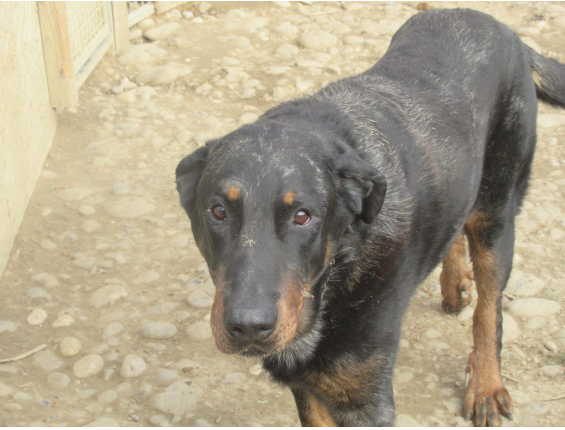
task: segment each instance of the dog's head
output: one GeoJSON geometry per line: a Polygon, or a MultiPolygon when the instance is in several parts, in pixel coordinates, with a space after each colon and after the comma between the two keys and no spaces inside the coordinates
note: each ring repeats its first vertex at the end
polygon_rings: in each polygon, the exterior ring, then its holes
{"type": "Polygon", "coordinates": [[[189,215],[196,243],[208,264],[216,289],[211,322],[216,344],[222,352],[248,355],[270,355],[283,350],[312,327],[320,304],[320,281],[327,272],[340,240],[346,229],[355,222],[371,223],[381,208],[386,190],[386,183],[383,177],[367,163],[354,156],[341,154],[315,135],[275,121],[260,120],[256,123],[245,126],[198,149],[180,162],[176,170],[177,186],[183,207],[189,215]]]}

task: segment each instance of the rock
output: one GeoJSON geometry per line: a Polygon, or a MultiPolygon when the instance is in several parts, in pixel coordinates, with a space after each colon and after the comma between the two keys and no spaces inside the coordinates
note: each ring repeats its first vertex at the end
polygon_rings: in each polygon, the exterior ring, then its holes
{"type": "Polygon", "coordinates": [[[532,415],[542,415],[546,413],[549,409],[549,407],[547,403],[543,402],[541,403],[532,403],[527,406],[524,411],[524,413],[532,415]]]}
{"type": "Polygon", "coordinates": [[[260,375],[263,371],[263,367],[261,364],[257,364],[249,368],[249,373],[256,376],[260,375]]]}
{"type": "Polygon", "coordinates": [[[125,66],[133,66],[140,65],[148,63],[152,61],[152,56],[146,52],[142,49],[136,46],[124,53],[120,55],[118,59],[119,63],[125,66]]]}
{"type": "Polygon", "coordinates": [[[174,336],[177,331],[176,327],[172,324],[164,322],[151,322],[144,325],[138,329],[138,333],[144,337],[152,339],[166,339],[174,336]]]}
{"type": "Polygon", "coordinates": [[[181,28],[180,24],[176,23],[169,23],[155,27],[149,29],[144,32],[144,36],[148,39],[153,40],[162,40],[167,39],[171,37],[177,33],[181,28]]]}
{"type": "Polygon", "coordinates": [[[364,38],[359,36],[352,35],[350,36],[346,36],[344,39],[344,43],[347,45],[360,45],[364,43],[364,38]]]}
{"type": "Polygon", "coordinates": [[[80,214],[85,215],[83,216],[88,216],[92,215],[96,212],[95,208],[89,205],[81,205],[78,210],[80,214]]]}
{"type": "Polygon", "coordinates": [[[395,419],[394,426],[397,427],[418,427],[422,426],[421,424],[416,421],[411,417],[409,415],[403,414],[398,414],[395,419]]]}
{"type": "Polygon", "coordinates": [[[129,32],[129,39],[130,41],[141,38],[143,35],[143,33],[141,29],[131,29],[129,32]]]}
{"type": "Polygon", "coordinates": [[[83,357],[76,362],[75,363],[72,370],[74,375],[78,378],[86,378],[97,374],[104,366],[104,362],[101,356],[94,354],[90,354],[84,357],[83,357]]]}
{"type": "Polygon", "coordinates": [[[423,333],[424,337],[428,338],[429,339],[436,339],[440,337],[442,337],[442,333],[432,328],[430,328],[423,333]]]}
{"type": "Polygon", "coordinates": [[[558,348],[556,344],[550,341],[546,341],[544,345],[547,350],[552,351],[552,352],[557,351],[558,348]]]}
{"type": "Polygon", "coordinates": [[[157,272],[153,271],[147,271],[136,278],[132,283],[137,285],[139,284],[150,283],[155,281],[160,278],[160,276],[157,272]]]}
{"type": "Polygon", "coordinates": [[[208,339],[212,337],[212,333],[211,328],[209,323],[203,322],[196,322],[192,324],[187,328],[187,333],[188,337],[192,340],[198,341],[202,341],[208,339]]]}
{"type": "Polygon", "coordinates": [[[276,50],[275,54],[283,58],[292,58],[298,54],[300,49],[296,46],[291,44],[283,44],[276,50]]]}
{"type": "Polygon", "coordinates": [[[509,294],[520,297],[530,297],[538,295],[543,289],[545,285],[543,281],[534,275],[515,269],[513,269],[505,290],[509,294]]]}
{"type": "Polygon", "coordinates": [[[239,125],[243,125],[248,124],[255,122],[258,118],[259,117],[255,114],[251,113],[247,113],[240,116],[238,122],[239,120],[239,125]]]}
{"type": "Polygon", "coordinates": [[[124,330],[124,325],[118,322],[114,322],[109,324],[103,329],[103,334],[105,338],[108,338],[116,335],[120,333],[124,330]]]}
{"type": "Polygon", "coordinates": [[[72,263],[71,263],[73,267],[81,268],[86,270],[89,271],[93,268],[95,262],[94,258],[90,257],[83,257],[73,260],[72,263]]]}
{"type": "Polygon", "coordinates": [[[549,365],[541,368],[540,369],[542,372],[548,376],[552,377],[563,376],[564,374],[564,367],[559,365],[549,365]]]}
{"type": "Polygon", "coordinates": [[[170,385],[162,392],[155,396],[152,402],[152,406],[162,412],[173,414],[180,415],[186,412],[191,404],[195,404],[204,393],[202,389],[190,380],[175,382],[170,385]]]}
{"type": "Polygon", "coordinates": [[[189,294],[187,300],[190,306],[198,308],[202,308],[211,307],[213,303],[214,299],[210,295],[203,291],[195,290],[189,294]]]}
{"type": "Polygon", "coordinates": [[[135,354],[129,354],[124,357],[120,371],[120,375],[125,378],[137,377],[145,371],[147,367],[147,365],[143,358],[135,354]]]}
{"type": "Polygon", "coordinates": [[[83,426],[86,427],[120,427],[119,423],[115,420],[111,418],[105,417],[98,417],[93,421],[83,426]]]}
{"type": "Polygon", "coordinates": [[[514,315],[519,317],[550,316],[560,311],[561,305],[556,301],[538,298],[521,298],[510,302],[507,306],[509,312],[514,315]]]}
{"type": "Polygon", "coordinates": [[[66,357],[70,357],[74,356],[80,352],[82,345],[79,339],[72,337],[65,337],[60,343],[60,354],[66,357]]]}
{"type": "Polygon", "coordinates": [[[173,302],[164,302],[160,304],[151,309],[150,314],[151,315],[161,315],[168,314],[179,306],[179,303],[173,302]]]}
{"type": "Polygon", "coordinates": [[[175,81],[178,77],[178,72],[175,68],[168,66],[156,66],[145,70],[141,72],[137,75],[135,79],[138,84],[143,84],[160,85],[170,83],[175,81]]]}
{"type": "Polygon", "coordinates": [[[545,128],[554,128],[558,127],[565,126],[565,115],[561,114],[550,114],[542,113],[538,115],[537,122],[538,126],[545,128]]]}
{"type": "Polygon", "coordinates": [[[140,127],[139,123],[135,122],[126,122],[124,123],[118,124],[117,128],[127,137],[130,137],[135,135],[139,133],[140,129],[140,127]]]}
{"type": "Polygon", "coordinates": [[[7,331],[8,332],[14,332],[17,328],[16,324],[10,321],[0,321],[0,333],[7,331]]]}
{"type": "Polygon", "coordinates": [[[86,221],[82,223],[81,227],[84,232],[87,233],[91,233],[96,230],[100,227],[100,223],[94,220],[86,220],[86,221]]]}
{"type": "Polygon", "coordinates": [[[27,291],[27,296],[31,299],[43,299],[50,300],[52,296],[48,294],[44,288],[38,287],[34,287],[36,288],[32,288],[27,291]]]}
{"type": "Polygon", "coordinates": [[[168,383],[173,380],[177,378],[178,374],[176,371],[169,369],[162,369],[156,374],[155,379],[156,380],[158,384],[163,385],[164,383],[168,383]]]}
{"type": "Polygon", "coordinates": [[[272,27],[272,31],[278,34],[280,34],[287,37],[293,37],[297,35],[299,30],[298,27],[294,26],[294,25],[287,21],[279,25],[272,27]]]}
{"type": "Polygon", "coordinates": [[[193,369],[198,369],[203,367],[199,364],[191,360],[187,359],[183,359],[178,362],[171,366],[170,365],[171,369],[172,369],[184,372],[189,371],[193,369]]]}
{"type": "Polygon", "coordinates": [[[149,416],[149,422],[154,426],[160,426],[165,427],[169,424],[167,420],[163,415],[156,414],[149,416]]]}
{"type": "Polygon", "coordinates": [[[40,246],[45,249],[56,249],[57,247],[57,245],[53,242],[46,239],[40,242],[40,246]]]}
{"type": "Polygon", "coordinates": [[[37,274],[32,277],[32,281],[35,282],[40,283],[43,287],[48,288],[56,287],[59,286],[59,282],[56,279],[56,278],[51,275],[47,273],[40,273],[38,274],[37,274]]]}
{"type": "Polygon", "coordinates": [[[287,71],[291,68],[284,66],[273,66],[266,68],[264,71],[265,74],[270,75],[278,75],[287,73],[287,71]]]}
{"type": "Polygon", "coordinates": [[[13,390],[12,388],[2,383],[0,383],[0,397],[7,397],[12,394],[13,390]]]}
{"type": "Polygon", "coordinates": [[[192,423],[192,427],[210,427],[213,425],[203,419],[197,419],[192,423]]]}
{"type": "Polygon", "coordinates": [[[59,198],[66,201],[79,201],[92,194],[94,190],[86,188],[69,188],[63,190],[59,192],[59,198]]]}
{"type": "Polygon", "coordinates": [[[26,393],[19,391],[13,395],[13,399],[17,401],[28,401],[33,400],[33,397],[30,395],[26,393]]]}
{"type": "Polygon", "coordinates": [[[110,285],[97,289],[90,298],[89,302],[91,306],[97,309],[111,305],[112,305],[117,301],[127,296],[127,291],[124,287],[116,285],[110,285]]]}
{"type": "Polygon", "coordinates": [[[120,200],[108,202],[104,208],[108,215],[118,218],[127,219],[140,217],[153,211],[156,207],[151,203],[138,197],[122,197],[120,200]]]}
{"type": "Polygon", "coordinates": [[[123,103],[131,104],[136,102],[138,100],[136,99],[137,91],[135,90],[131,90],[120,94],[116,97],[117,100],[123,103]]]}
{"type": "Polygon", "coordinates": [[[177,140],[182,143],[186,143],[190,141],[192,138],[193,137],[193,133],[187,130],[182,130],[176,137],[177,140]]]}
{"type": "Polygon", "coordinates": [[[118,396],[117,392],[114,390],[108,390],[101,393],[97,396],[97,402],[100,403],[111,403],[117,400],[118,396]]]}
{"type": "Polygon", "coordinates": [[[299,44],[308,49],[321,50],[329,48],[337,44],[337,37],[333,35],[322,30],[316,30],[302,33],[298,40],[299,44]]]}
{"type": "Polygon", "coordinates": [[[27,322],[31,325],[38,325],[43,323],[47,317],[47,312],[42,309],[38,308],[36,308],[28,315],[27,320],[27,322]]]}
{"type": "Polygon", "coordinates": [[[67,314],[64,314],[59,317],[53,322],[52,327],[55,328],[63,327],[67,327],[73,324],[74,323],[74,319],[71,315],[67,314]]]}
{"type": "Polygon", "coordinates": [[[43,350],[38,352],[33,355],[33,362],[41,368],[45,370],[53,370],[57,369],[62,366],[63,363],[61,359],[54,354],[51,350],[43,350]]]}
{"type": "Polygon", "coordinates": [[[503,335],[502,340],[503,344],[507,344],[519,338],[520,334],[519,328],[517,324],[512,317],[508,314],[503,312],[502,314],[503,320],[502,325],[503,331],[503,335]]]}

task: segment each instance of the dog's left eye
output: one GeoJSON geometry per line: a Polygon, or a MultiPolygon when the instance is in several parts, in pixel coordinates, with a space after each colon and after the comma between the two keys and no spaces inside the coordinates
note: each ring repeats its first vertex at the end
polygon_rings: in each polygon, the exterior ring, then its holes
{"type": "Polygon", "coordinates": [[[294,224],[300,225],[304,225],[308,224],[311,220],[311,216],[305,211],[303,210],[299,210],[295,215],[293,220],[294,224]]]}
{"type": "Polygon", "coordinates": [[[220,221],[223,221],[227,216],[226,210],[223,206],[219,205],[217,205],[212,208],[212,214],[214,218],[220,221]]]}

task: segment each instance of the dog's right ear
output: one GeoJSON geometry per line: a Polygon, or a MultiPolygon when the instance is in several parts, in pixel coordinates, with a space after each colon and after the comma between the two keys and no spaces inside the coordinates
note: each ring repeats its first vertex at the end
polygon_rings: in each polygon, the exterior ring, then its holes
{"type": "Polygon", "coordinates": [[[179,192],[181,204],[187,213],[194,207],[197,195],[197,189],[206,164],[210,149],[217,144],[218,140],[207,142],[205,147],[200,147],[191,154],[184,158],[178,165],[176,169],[176,177],[177,191],[179,192]]]}

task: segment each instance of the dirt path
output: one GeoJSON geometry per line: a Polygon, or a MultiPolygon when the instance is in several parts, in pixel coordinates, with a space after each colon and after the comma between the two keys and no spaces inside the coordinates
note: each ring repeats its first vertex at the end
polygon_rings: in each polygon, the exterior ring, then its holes
{"type": "MultiPolygon", "coordinates": [[[[178,204],[173,172],[179,160],[205,141],[251,121],[276,102],[316,90],[333,80],[366,70],[384,53],[395,30],[417,11],[417,3],[291,3],[233,3],[187,4],[178,10],[142,23],[146,30],[153,25],[154,41],[137,39],[131,50],[118,59],[107,55],[81,90],[79,109],[61,114],[56,138],[32,198],[0,285],[0,359],[14,357],[45,344],[42,350],[25,358],[0,364],[0,424],[16,426],[148,425],[291,426],[299,424],[290,392],[270,382],[255,361],[224,355],[216,350],[208,324],[213,285],[190,234],[188,219],[178,204]]],[[[540,106],[539,139],[531,190],[517,225],[515,268],[504,301],[505,331],[502,372],[516,405],[515,420],[504,425],[537,426],[565,425],[565,399],[546,400],[565,394],[565,293],[563,269],[565,262],[565,112],[540,106]]],[[[395,379],[397,425],[470,425],[459,416],[464,392],[464,370],[471,345],[471,307],[456,317],[442,314],[437,271],[417,292],[406,317],[395,379]]],[[[565,3],[431,3],[436,7],[471,7],[491,14],[511,26],[545,54],[565,62],[565,3]]]]}

